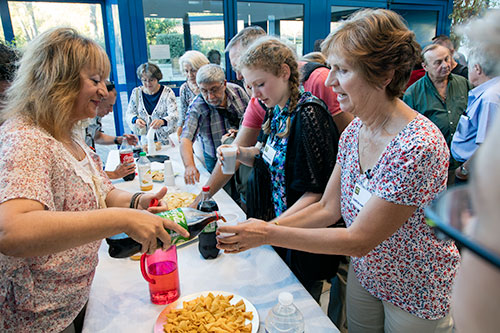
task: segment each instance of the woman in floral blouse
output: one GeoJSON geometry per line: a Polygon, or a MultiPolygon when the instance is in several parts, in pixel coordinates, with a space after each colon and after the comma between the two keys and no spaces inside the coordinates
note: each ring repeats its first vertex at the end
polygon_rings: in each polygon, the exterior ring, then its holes
{"type": "Polygon", "coordinates": [[[114,188],[104,173],[99,157],[90,150],[81,137],[77,124],[82,120],[95,117],[97,105],[108,95],[105,82],[111,68],[105,51],[93,41],[82,36],[70,28],[57,28],[43,33],[29,43],[20,62],[20,66],[12,85],[7,92],[7,104],[1,113],[0,140],[0,254],[0,332],[73,332],[75,318],[82,316],[98,260],[97,253],[102,239],[123,232],[142,244],[144,251],[151,252],[156,249],[157,237],[167,244],[171,241],[165,227],[186,233],[174,223],[151,213],[167,209],[163,201],[160,207],[146,209],[153,198],[163,198],[166,188],[155,194],[132,194],[114,188]]]}
{"type": "Polygon", "coordinates": [[[136,73],[143,85],[133,89],[130,98],[126,113],[126,118],[129,124],[133,126],[138,135],[145,135],[150,128],[156,129],[157,138],[163,144],[168,144],[169,141],[168,136],[175,131],[178,117],[177,104],[175,95],[171,88],[162,85],[158,82],[163,78],[160,68],[155,64],[147,62],[139,66],[136,73]]]}
{"type": "Polygon", "coordinates": [[[341,109],[352,114],[356,117],[343,133],[340,141],[337,162],[322,198],[293,214],[277,219],[275,225],[256,220],[234,227],[220,227],[219,232],[233,232],[236,236],[219,239],[219,247],[229,252],[237,252],[266,243],[314,252],[351,255],[347,289],[347,316],[349,332],[451,332],[453,327],[450,311],[450,293],[460,257],[454,242],[439,240],[425,222],[424,209],[446,186],[449,152],[442,134],[432,122],[407,106],[400,98],[410,74],[419,49],[413,32],[409,31],[397,13],[379,9],[358,11],[323,42],[323,50],[332,69],[326,82],[337,94],[341,109]],[[347,229],[324,228],[341,217],[346,221],[347,229]]]}
{"type": "Polygon", "coordinates": [[[210,63],[205,55],[198,51],[191,50],[184,53],[179,59],[179,65],[181,70],[185,75],[187,79],[185,83],[182,84],[179,91],[180,99],[180,111],[177,126],[177,136],[180,138],[186,117],[187,111],[189,106],[196,96],[198,96],[200,92],[196,80],[196,75],[200,67],[210,63]]]}

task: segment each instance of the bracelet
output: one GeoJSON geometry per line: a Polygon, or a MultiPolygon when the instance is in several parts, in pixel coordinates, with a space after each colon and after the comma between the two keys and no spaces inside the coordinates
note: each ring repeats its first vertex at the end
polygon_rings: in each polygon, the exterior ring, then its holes
{"type": "Polygon", "coordinates": [[[144,194],[143,192],[137,192],[133,194],[130,201],[130,208],[135,208],[136,210],[138,203],[138,198],[144,194]]]}
{"type": "Polygon", "coordinates": [[[138,209],[138,204],[139,206],[140,199],[143,195],[145,193],[139,193],[141,194],[137,196],[137,199],[136,199],[134,208],[137,209],[138,209]]]}
{"type": "Polygon", "coordinates": [[[117,145],[119,145],[120,144],[118,140],[118,137],[115,137],[114,139],[114,143],[117,145]]]}

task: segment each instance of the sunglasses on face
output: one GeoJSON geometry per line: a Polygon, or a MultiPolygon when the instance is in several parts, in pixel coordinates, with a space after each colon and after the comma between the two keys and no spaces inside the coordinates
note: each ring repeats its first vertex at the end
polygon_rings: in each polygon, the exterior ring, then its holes
{"type": "Polygon", "coordinates": [[[469,250],[500,270],[500,255],[492,251],[483,245],[480,240],[476,239],[474,236],[477,220],[471,198],[469,185],[464,186],[455,186],[443,193],[429,206],[425,209],[426,223],[434,229],[436,236],[440,239],[452,239],[460,246],[469,250]]]}

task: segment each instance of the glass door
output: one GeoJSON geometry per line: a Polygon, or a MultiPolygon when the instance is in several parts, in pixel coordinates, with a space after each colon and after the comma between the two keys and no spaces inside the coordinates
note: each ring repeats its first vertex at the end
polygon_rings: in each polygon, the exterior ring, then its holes
{"type": "Polygon", "coordinates": [[[244,1],[237,1],[237,30],[240,31],[246,27],[253,25],[257,25],[261,27],[270,35],[275,35],[287,40],[296,47],[297,56],[302,56],[304,47],[304,5],[300,4],[274,3],[268,3],[244,1]]]}
{"type": "Polygon", "coordinates": [[[223,0],[199,0],[195,1],[175,0],[164,1],[148,0],[143,0],[144,21],[146,34],[147,50],[148,61],[155,63],[160,67],[163,75],[163,81],[167,81],[174,91],[184,82],[185,78],[179,67],[179,58],[188,50],[197,50],[208,56],[209,52],[221,54],[220,65],[225,68],[224,46],[224,27],[223,0]]]}

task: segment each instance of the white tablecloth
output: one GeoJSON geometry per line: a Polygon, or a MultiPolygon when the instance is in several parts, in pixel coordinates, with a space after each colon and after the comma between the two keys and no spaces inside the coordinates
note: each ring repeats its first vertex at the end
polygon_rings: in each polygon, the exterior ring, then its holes
{"type": "MultiPolygon", "coordinates": [[[[284,290],[294,294],[295,303],[305,317],[306,332],[339,332],[336,328],[271,247],[264,246],[234,255],[220,254],[215,260],[204,260],[199,253],[197,243],[193,243],[178,249],[178,262],[181,296],[208,290],[231,292],[247,298],[257,309],[260,319],[260,332],[264,332],[264,324],[268,311],[277,301],[278,294],[284,290]]],[[[100,259],[92,286],[83,331],[87,333],[102,332],[151,332],[159,314],[166,305],[155,305],[150,302],[148,284],[142,277],[138,261],[127,259],[112,259],[107,253],[107,245],[104,241],[100,250],[100,259]]],[[[201,177],[201,183],[194,186],[184,186],[183,175],[184,169],[176,148],[170,148],[165,151],[172,159],[174,171],[180,173],[176,178],[176,187],[168,190],[185,190],[196,193],[205,182],[209,174],[198,161],[201,177]]],[[[222,214],[230,212],[237,213],[242,221],[245,217],[244,213],[224,191],[219,191],[214,197],[222,214]]],[[[137,178],[133,182],[115,181],[115,187],[135,192],[139,190],[137,178]]],[[[118,151],[110,151],[106,168],[112,171],[118,162],[118,151]]],[[[163,165],[154,163],[151,169],[161,169],[163,165]]],[[[162,185],[155,183],[154,191],[162,185]]]]}

